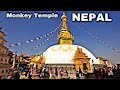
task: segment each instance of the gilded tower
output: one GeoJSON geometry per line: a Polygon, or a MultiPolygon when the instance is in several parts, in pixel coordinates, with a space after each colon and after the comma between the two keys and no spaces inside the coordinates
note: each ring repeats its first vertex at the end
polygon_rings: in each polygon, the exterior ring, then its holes
{"type": "Polygon", "coordinates": [[[66,23],[67,22],[67,18],[64,12],[63,15],[61,17],[62,22],[61,23],[60,29],[58,33],[57,44],[73,44],[74,40],[74,38],[69,30],[69,29],[66,23]]]}

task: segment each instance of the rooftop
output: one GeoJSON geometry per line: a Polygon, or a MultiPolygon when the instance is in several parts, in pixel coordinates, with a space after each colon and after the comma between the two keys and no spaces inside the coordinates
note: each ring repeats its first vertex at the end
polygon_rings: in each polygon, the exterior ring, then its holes
{"type": "Polygon", "coordinates": [[[0,25],[0,32],[2,28],[0,25]]]}

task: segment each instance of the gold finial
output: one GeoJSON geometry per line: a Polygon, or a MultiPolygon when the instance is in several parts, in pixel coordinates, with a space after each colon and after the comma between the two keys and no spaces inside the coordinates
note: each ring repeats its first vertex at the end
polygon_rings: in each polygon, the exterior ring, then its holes
{"type": "Polygon", "coordinates": [[[65,15],[65,12],[63,12],[63,15],[65,15]]]}
{"type": "Polygon", "coordinates": [[[65,14],[65,12],[64,11],[62,16],[61,17],[62,21],[64,19],[62,18],[67,18],[65,14]]]}

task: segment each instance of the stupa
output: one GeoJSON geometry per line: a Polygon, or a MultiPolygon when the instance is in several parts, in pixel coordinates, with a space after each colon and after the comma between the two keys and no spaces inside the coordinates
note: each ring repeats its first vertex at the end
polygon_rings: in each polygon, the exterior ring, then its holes
{"type": "Polygon", "coordinates": [[[61,17],[61,24],[60,29],[57,36],[57,44],[49,47],[43,54],[43,55],[45,59],[45,64],[49,66],[50,67],[55,67],[59,68],[61,67],[66,68],[70,71],[74,70],[75,69],[81,68],[82,70],[85,67],[87,67],[89,72],[92,72],[93,68],[92,69],[93,64],[95,64],[99,63],[95,56],[88,50],[87,49],[83,47],[78,45],[74,45],[73,42],[74,44],[74,35],[73,37],[67,25],[67,17],[64,12],[63,15],[61,17]],[[86,65],[85,63],[86,61],[86,65]],[[77,66],[78,65],[80,66],[77,66]]]}

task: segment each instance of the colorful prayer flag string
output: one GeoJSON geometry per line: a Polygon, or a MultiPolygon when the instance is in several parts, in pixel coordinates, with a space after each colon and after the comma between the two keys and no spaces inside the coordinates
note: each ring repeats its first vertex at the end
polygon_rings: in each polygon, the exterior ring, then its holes
{"type": "Polygon", "coordinates": [[[46,41],[51,40],[49,39],[55,35],[51,35],[50,37],[46,39],[38,45],[34,47],[31,49],[29,50],[31,51],[41,46],[42,45],[44,45],[46,41]]]}
{"type": "Polygon", "coordinates": [[[38,37],[34,39],[28,40],[24,42],[20,43],[13,44],[7,45],[10,47],[19,46],[23,44],[33,42],[37,40],[39,40],[50,35],[51,34],[56,32],[59,27],[60,27],[61,23],[60,22],[59,26],[52,31],[42,36],[38,37]]]}
{"type": "Polygon", "coordinates": [[[118,53],[120,53],[120,51],[117,50],[110,45],[107,44],[109,43],[107,43],[103,40],[100,39],[94,35],[82,28],[77,25],[74,24],[68,20],[67,20],[69,23],[73,25],[87,33],[89,35],[98,40],[98,42],[100,42],[104,44],[108,47],[117,52],[118,53]]]}

